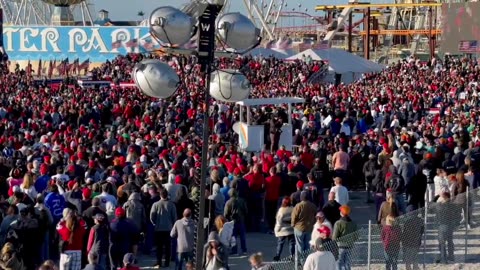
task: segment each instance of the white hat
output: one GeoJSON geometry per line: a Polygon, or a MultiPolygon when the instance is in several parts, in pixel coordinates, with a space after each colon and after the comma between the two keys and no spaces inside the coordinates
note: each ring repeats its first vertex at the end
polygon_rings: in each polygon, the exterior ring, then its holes
{"type": "Polygon", "coordinates": [[[414,148],[419,150],[423,148],[423,143],[421,141],[417,141],[415,146],[416,147],[414,148]]]}

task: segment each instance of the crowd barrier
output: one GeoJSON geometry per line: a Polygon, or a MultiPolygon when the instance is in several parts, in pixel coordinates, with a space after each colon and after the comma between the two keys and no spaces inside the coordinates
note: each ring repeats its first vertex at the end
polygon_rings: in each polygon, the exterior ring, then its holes
{"type": "Polygon", "coordinates": [[[128,83],[124,82],[117,84],[115,84],[110,81],[101,81],[83,80],[78,80],[78,84],[81,88],[102,87],[123,87],[121,88],[128,87],[135,87],[135,84],[133,83],[128,83]]]}
{"type": "MultiPolygon", "coordinates": [[[[382,241],[382,235],[383,225],[378,224],[374,221],[370,221],[367,227],[361,228],[357,231],[334,241],[329,245],[322,247],[326,250],[334,250],[338,247],[337,243],[351,243],[353,247],[347,250],[347,255],[351,263],[351,269],[365,269],[369,270],[390,269],[460,269],[466,264],[480,262],[478,257],[479,235],[476,223],[480,220],[480,189],[471,190],[452,199],[451,207],[445,209],[440,203],[428,202],[424,207],[396,218],[394,222],[396,229],[396,238],[400,240],[399,248],[390,249],[387,254],[382,241]],[[447,261],[442,261],[440,249],[445,249],[447,261]],[[395,264],[394,268],[388,268],[387,264],[395,264]],[[449,248],[453,249],[453,254],[449,254],[449,248]],[[419,236],[417,232],[425,232],[419,236]]],[[[296,256],[284,258],[278,262],[272,263],[272,269],[279,270],[298,270],[303,269],[303,265],[307,257],[315,251],[313,249],[303,253],[296,251],[296,256]]]]}

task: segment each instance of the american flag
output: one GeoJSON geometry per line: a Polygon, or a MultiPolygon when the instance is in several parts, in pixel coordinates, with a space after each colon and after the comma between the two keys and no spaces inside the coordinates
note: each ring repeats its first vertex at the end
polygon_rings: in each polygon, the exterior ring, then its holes
{"type": "Polygon", "coordinates": [[[148,51],[148,50],[152,50],[154,46],[153,41],[149,39],[145,39],[147,40],[144,40],[142,45],[144,49],[148,51]]]}
{"type": "Polygon", "coordinates": [[[87,73],[89,68],[90,62],[90,60],[88,59],[84,61],[78,66],[78,72],[80,75],[80,70],[82,70],[83,69],[85,74],[87,73]]]}
{"type": "Polygon", "coordinates": [[[32,71],[32,67],[30,61],[29,59],[26,67],[26,71],[25,69],[27,76],[31,76],[32,71]]]}
{"type": "Polygon", "coordinates": [[[476,52],[477,50],[477,41],[473,40],[475,41],[461,41],[459,42],[459,46],[458,48],[459,52],[467,52],[465,53],[472,52],[476,52]]]}
{"type": "Polygon", "coordinates": [[[121,47],[122,45],[122,41],[118,40],[114,42],[111,44],[111,45],[113,49],[117,49],[121,47]]]}
{"type": "Polygon", "coordinates": [[[428,111],[428,113],[433,115],[440,114],[440,108],[430,108],[428,111]]]}
{"type": "Polygon", "coordinates": [[[72,72],[73,74],[77,74],[77,67],[79,63],[79,59],[78,58],[74,60],[73,63],[67,65],[67,66],[66,72],[68,73],[72,72]]]}
{"type": "Polygon", "coordinates": [[[52,62],[52,60],[49,61],[48,74],[47,74],[49,79],[50,78],[54,75],[53,74],[55,67],[56,63],[55,63],[56,61],[55,59],[55,62],[52,62]]]}
{"type": "Polygon", "coordinates": [[[38,63],[37,75],[39,78],[42,74],[43,69],[42,60],[40,59],[38,63]]]}
{"type": "Polygon", "coordinates": [[[133,48],[138,46],[138,41],[137,39],[133,39],[129,41],[125,44],[127,48],[133,48]]]}
{"type": "Polygon", "coordinates": [[[319,43],[315,44],[314,49],[321,50],[328,49],[330,48],[329,43],[328,41],[324,40],[320,41],[319,43]]]}

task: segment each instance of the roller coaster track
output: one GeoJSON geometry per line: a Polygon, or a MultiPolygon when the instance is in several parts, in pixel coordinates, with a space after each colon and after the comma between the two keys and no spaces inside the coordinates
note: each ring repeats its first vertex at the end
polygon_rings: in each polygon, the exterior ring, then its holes
{"type": "Polygon", "coordinates": [[[276,16],[279,15],[279,17],[284,18],[309,18],[318,22],[318,23],[325,24],[327,23],[327,19],[323,18],[325,17],[318,16],[314,16],[305,12],[291,11],[283,11],[279,12],[272,12],[271,14],[272,16],[276,16]]]}
{"type": "MultiPolygon", "coordinates": [[[[397,35],[402,36],[421,35],[428,35],[430,34],[430,30],[426,30],[420,29],[422,30],[370,30],[370,35],[397,35]]],[[[432,29],[432,34],[436,35],[441,34],[442,31],[438,29],[432,29]]],[[[366,35],[366,31],[361,31],[360,34],[362,35],[366,35]]]]}

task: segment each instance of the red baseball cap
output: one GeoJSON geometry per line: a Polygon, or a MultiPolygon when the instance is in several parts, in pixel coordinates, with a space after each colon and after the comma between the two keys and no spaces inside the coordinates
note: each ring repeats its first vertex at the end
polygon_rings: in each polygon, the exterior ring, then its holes
{"type": "Polygon", "coordinates": [[[82,193],[85,199],[90,199],[91,197],[92,191],[88,188],[84,188],[82,191],[82,193]]]}
{"type": "Polygon", "coordinates": [[[126,213],[125,210],[121,207],[117,207],[115,211],[115,216],[118,217],[125,217],[126,213]]]}
{"type": "Polygon", "coordinates": [[[304,185],[304,182],[300,180],[299,180],[296,185],[298,187],[296,188],[303,189],[304,185]]]}

